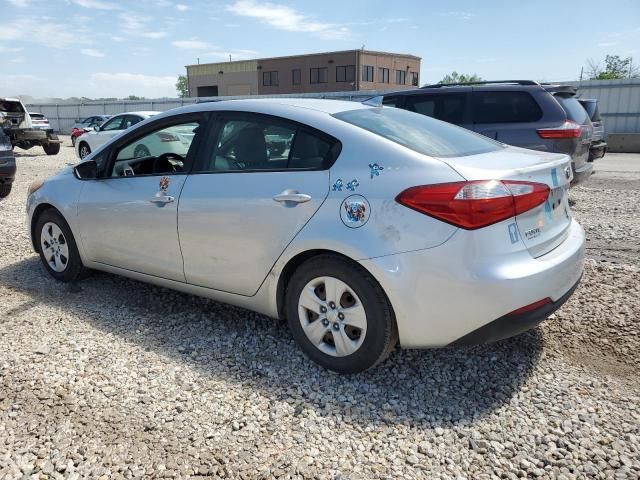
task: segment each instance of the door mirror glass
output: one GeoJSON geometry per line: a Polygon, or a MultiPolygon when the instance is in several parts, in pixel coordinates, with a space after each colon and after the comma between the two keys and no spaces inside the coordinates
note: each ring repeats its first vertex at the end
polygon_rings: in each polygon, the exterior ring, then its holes
{"type": "Polygon", "coordinates": [[[83,180],[89,180],[97,178],[97,163],[93,160],[89,160],[79,164],[74,167],[74,173],[77,178],[83,180]]]}

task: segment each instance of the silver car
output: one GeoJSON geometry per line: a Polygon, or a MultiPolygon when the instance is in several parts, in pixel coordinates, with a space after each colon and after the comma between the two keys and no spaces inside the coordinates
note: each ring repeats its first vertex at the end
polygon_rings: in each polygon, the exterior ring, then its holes
{"type": "Polygon", "coordinates": [[[295,340],[310,358],[327,368],[343,373],[360,372],[381,362],[396,346],[414,348],[488,342],[514,335],[535,326],[568,299],[582,275],[585,237],[582,229],[572,217],[566,195],[572,176],[569,156],[509,147],[467,130],[421,115],[394,108],[330,100],[291,99],[258,99],[197,104],[155,115],[103,145],[79,164],[30,187],[27,203],[29,233],[47,271],[59,281],[75,281],[92,268],[214,299],[287,320],[295,340]],[[167,151],[137,158],[130,148],[152,135],[166,136],[167,151]],[[190,143],[183,156],[173,151],[170,144],[176,131],[190,143]]]}

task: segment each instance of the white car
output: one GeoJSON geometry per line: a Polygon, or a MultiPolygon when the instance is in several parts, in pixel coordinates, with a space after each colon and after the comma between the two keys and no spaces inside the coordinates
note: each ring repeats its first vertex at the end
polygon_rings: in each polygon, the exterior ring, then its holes
{"type": "Polygon", "coordinates": [[[570,156],[507,146],[467,130],[419,114],[375,104],[324,100],[280,98],[211,102],[174,109],[140,123],[100,148],[78,165],[30,186],[27,204],[29,233],[47,271],[55,279],[68,282],[78,280],[86,269],[98,269],[233,304],[288,321],[294,339],[309,357],[329,369],[344,373],[363,371],[386,358],[398,340],[403,348],[491,342],[534,328],[569,298],[582,276],[585,235],[571,215],[567,193],[572,177],[570,156]],[[155,144],[157,138],[167,138],[151,156],[138,158],[131,154],[142,144],[155,144]],[[175,144],[189,143],[186,154],[175,153],[175,144]]]}
{"type": "Polygon", "coordinates": [[[95,126],[93,130],[87,132],[79,137],[75,143],[76,153],[79,158],[83,159],[102,145],[130,127],[160,112],[150,111],[139,111],[137,112],[128,112],[113,116],[107,121],[100,126],[95,126]]]}

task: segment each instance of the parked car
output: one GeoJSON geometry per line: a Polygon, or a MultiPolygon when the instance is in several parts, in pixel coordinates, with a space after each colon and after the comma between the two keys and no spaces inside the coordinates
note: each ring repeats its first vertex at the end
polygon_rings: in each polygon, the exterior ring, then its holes
{"type": "Polygon", "coordinates": [[[604,124],[599,112],[597,99],[584,99],[580,98],[579,101],[590,117],[593,128],[593,134],[592,143],[590,147],[589,161],[594,161],[595,159],[602,158],[606,153],[608,146],[606,142],[605,131],[604,124]]]}
{"type": "Polygon", "coordinates": [[[71,138],[72,144],[75,148],[76,139],[83,134],[89,131],[94,130],[96,126],[100,126],[107,120],[112,117],[109,115],[94,115],[78,121],[71,127],[71,138]]]}
{"type": "Polygon", "coordinates": [[[33,128],[48,131],[53,131],[49,121],[42,113],[32,112],[28,112],[31,119],[32,125],[33,128]]]}
{"type": "Polygon", "coordinates": [[[286,318],[296,342],[309,357],[325,367],[343,373],[362,371],[385,359],[398,340],[406,348],[488,342],[514,335],[538,324],[568,299],[582,275],[585,238],[582,227],[572,218],[566,192],[572,177],[569,156],[511,147],[444,122],[398,109],[344,101],[279,98],[200,103],[168,111],[143,121],[103,145],[77,165],[29,187],[27,208],[31,239],[48,273],[59,281],[76,281],[90,267],[244,307],[274,317],[286,318]],[[132,152],[149,137],[191,131],[186,155],[175,154],[170,141],[150,156],[138,158],[132,152]],[[283,152],[269,143],[293,139],[283,152]]]}
{"type": "Polygon", "coordinates": [[[95,126],[92,130],[87,131],[78,137],[75,142],[76,153],[80,159],[84,158],[107,141],[113,138],[125,130],[141,121],[159,113],[154,111],[141,111],[139,112],[129,112],[116,115],[112,117],[99,126],[95,126]]]}
{"type": "Polygon", "coordinates": [[[0,98],[0,127],[9,138],[13,149],[16,146],[26,150],[36,146],[41,146],[47,155],[56,155],[59,151],[61,142],[51,128],[41,128],[33,125],[32,119],[19,99],[11,98],[0,98]]]}
{"type": "Polygon", "coordinates": [[[0,128],[0,199],[8,196],[11,191],[16,171],[16,163],[12,148],[11,142],[8,136],[4,134],[3,130],[0,128]]]}
{"type": "Polygon", "coordinates": [[[589,117],[575,98],[576,87],[544,84],[526,80],[469,83],[468,84],[429,85],[415,90],[394,93],[384,96],[383,104],[431,116],[469,129],[504,143],[525,148],[549,152],[568,154],[572,159],[574,184],[584,181],[590,177],[594,166],[588,162],[590,142],[593,133],[589,117]]]}

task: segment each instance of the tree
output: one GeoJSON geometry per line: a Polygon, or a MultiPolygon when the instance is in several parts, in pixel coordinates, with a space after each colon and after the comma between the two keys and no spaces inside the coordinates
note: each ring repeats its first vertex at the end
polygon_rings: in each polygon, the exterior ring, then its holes
{"type": "Polygon", "coordinates": [[[472,83],[482,81],[481,77],[476,74],[460,74],[454,70],[451,74],[448,74],[438,83],[442,84],[459,83],[472,83]]]}
{"type": "Polygon", "coordinates": [[[587,73],[590,79],[595,80],[605,80],[631,78],[635,78],[639,76],[639,72],[638,68],[633,66],[632,57],[623,58],[618,55],[606,55],[604,61],[604,67],[602,66],[602,62],[597,62],[592,59],[588,59],[588,66],[587,73]]]}
{"type": "Polygon", "coordinates": [[[179,97],[181,98],[185,98],[189,97],[189,92],[188,88],[187,77],[184,75],[179,75],[175,86],[179,97]]]}
{"type": "Polygon", "coordinates": [[[134,95],[130,95],[125,99],[128,100],[144,100],[145,98],[146,97],[142,97],[134,95]]]}

